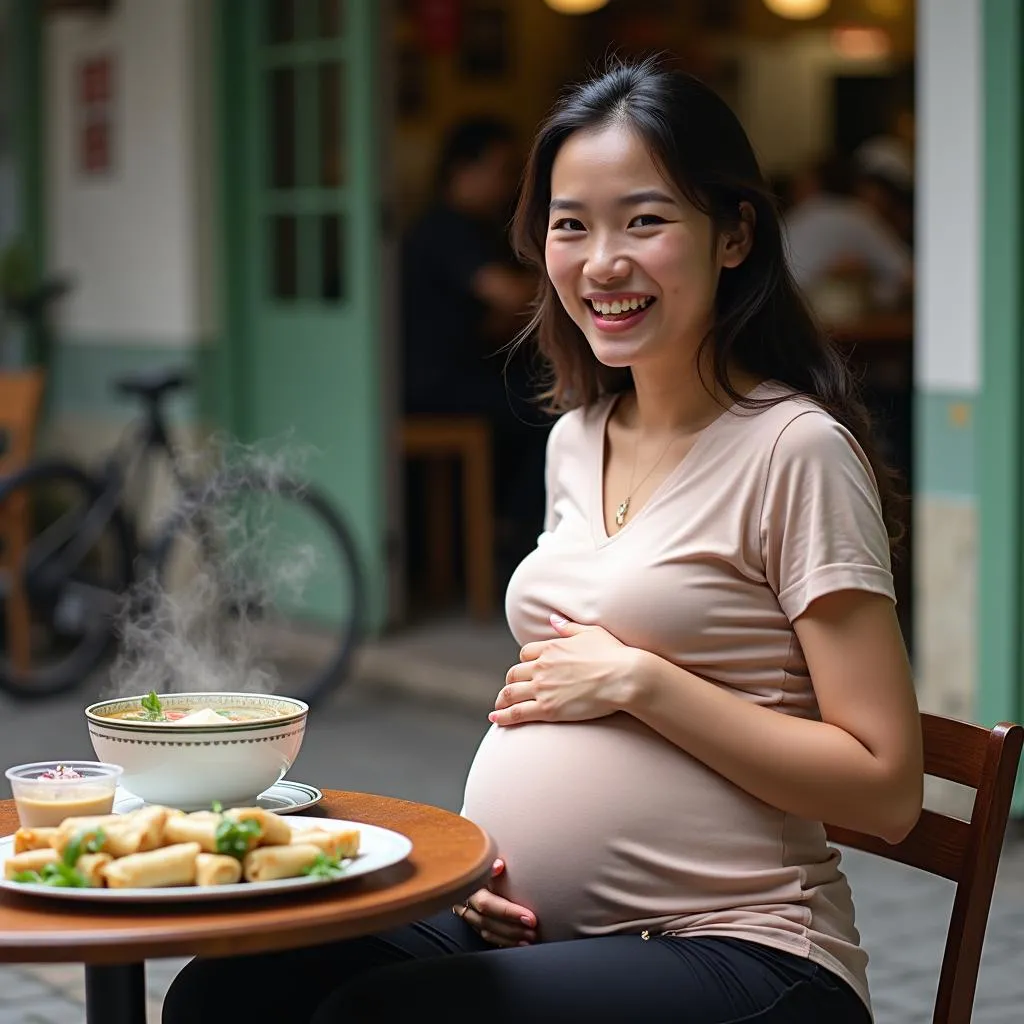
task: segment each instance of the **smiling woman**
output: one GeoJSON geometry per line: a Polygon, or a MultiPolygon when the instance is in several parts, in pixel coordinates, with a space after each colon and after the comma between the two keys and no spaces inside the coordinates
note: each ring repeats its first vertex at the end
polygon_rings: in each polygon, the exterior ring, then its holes
{"type": "Polygon", "coordinates": [[[304,1005],[236,1004],[248,976],[282,968],[269,961],[192,962],[170,991],[166,1024],[211,1024],[230,1009],[208,993],[231,993],[231,1008],[252,1023],[283,1014],[315,1024],[409,1017],[430,1008],[452,1021],[685,1020],[690,1024],[867,1024],[871,1016],[865,961],[839,856],[826,842],[823,819],[896,841],[908,832],[920,812],[923,779],[919,714],[894,609],[890,554],[891,489],[844,362],[815,327],[785,267],[778,215],[744,131],[723,101],[693,77],[647,63],[618,65],[569,92],[538,132],[512,230],[519,252],[545,272],[530,329],[551,369],[550,403],[561,415],[548,437],[544,533],[510,580],[505,604],[521,656],[508,672],[466,782],[463,813],[490,833],[500,853],[491,884],[446,914],[368,939],[294,954],[285,966],[304,1005]]]}

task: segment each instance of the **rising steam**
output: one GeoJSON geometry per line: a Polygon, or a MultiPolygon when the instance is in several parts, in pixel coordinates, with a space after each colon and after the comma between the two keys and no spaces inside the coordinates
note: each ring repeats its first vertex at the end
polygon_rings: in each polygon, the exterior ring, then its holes
{"type": "Polygon", "coordinates": [[[110,682],[117,695],[134,695],[148,692],[227,691],[275,692],[281,679],[271,656],[270,636],[284,623],[281,608],[299,607],[316,560],[313,545],[285,538],[281,522],[282,494],[290,489],[297,462],[308,454],[294,448],[249,447],[217,438],[187,462],[187,475],[205,482],[176,505],[162,528],[172,539],[142,571],[122,603],[117,621],[118,652],[110,673],[110,682]]]}

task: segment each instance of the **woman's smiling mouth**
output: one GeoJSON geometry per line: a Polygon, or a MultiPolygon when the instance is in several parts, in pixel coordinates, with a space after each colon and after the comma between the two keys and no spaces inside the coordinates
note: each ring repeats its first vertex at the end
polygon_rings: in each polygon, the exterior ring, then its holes
{"type": "Polygon", "coordinates": [[[585,300],[589,308],[595,324],[604,330],[623,330],[639,323],[656,300],[653,296],[641,295],[624,295],[613,297],[589,297],[585,300]]]}

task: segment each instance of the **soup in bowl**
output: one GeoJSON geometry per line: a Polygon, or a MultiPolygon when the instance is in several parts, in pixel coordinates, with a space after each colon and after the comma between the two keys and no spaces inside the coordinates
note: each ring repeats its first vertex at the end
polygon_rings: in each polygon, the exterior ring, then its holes
{"type": "Polygon", "coordinates": [[[219,692],[144,695],[103,701],[90,705],[85,712],[91,741],[98,759],[123,765],[122,786],[143,801],[193,810],[208,808],[215,801],[236,806],[254,802],[257,796],[279,781],[293,764],[303,741],[309,706],[299,699],[272,695],[219,692]]]}

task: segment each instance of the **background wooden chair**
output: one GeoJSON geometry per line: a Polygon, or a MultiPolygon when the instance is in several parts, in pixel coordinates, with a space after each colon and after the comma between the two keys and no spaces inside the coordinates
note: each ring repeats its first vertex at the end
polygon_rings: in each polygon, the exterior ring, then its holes
{"type": "MultiPolygon", "coordinates": [[[[20,585],[19,567],[31,536],[30,509],[22,492],[0,505],[0,575],[6,575],[8,583],[4,590],[5,642],[8,656],[16,670],[23,671],[29,669],[31,658],[31,620],[29,603],[20,585]]],[[[0,479],[24,466],[33,454],[45,379],[42,369],[0,373],[0,479]]]]}
{"type": "Polygon", "coordinates": [[[932,1024],[966,1024],[971,1018],[985,933],[1024,737],[1024,728],[1004,722],[990,729],[926,713],[922,717],[926,774],[976,789],[970,822],[926,809],[907,839],[893,846],[876,837],[826,824],[829,841],[862,850],[945,877],[957,885],[945,946],[932,1024]]]}
{"type": "Polygon", "coordinates": [[[485,419],[473,416],[437,416],[411,415],[403,418],[401,425],[401,442],[404,458],[424,460],[426,464],[426,532],[428,583],[432,602],[443,604],[450,598],[454,581],[455,494],[453,469],[458,465],[462,475],[463,556],[469,609],[475,618],[485,621],[493,616],[495,608],[495,571],[492,430],[485,419]]]}

